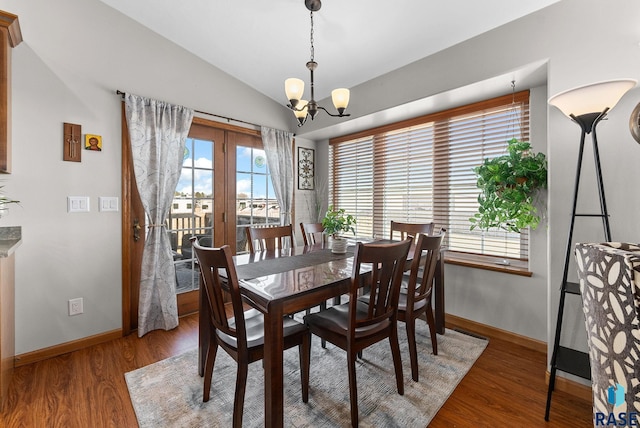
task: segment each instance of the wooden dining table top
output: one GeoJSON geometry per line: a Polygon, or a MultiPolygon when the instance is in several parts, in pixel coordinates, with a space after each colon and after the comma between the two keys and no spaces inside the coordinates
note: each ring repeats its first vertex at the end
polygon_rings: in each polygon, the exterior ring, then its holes
{"type": "MultiPolygon", "coordinates": [[[[344,254],[335,254],[319,245],[294,247],[289,249],[265,251],[253,254],[246,254],[235,256],[236,269],[243,297],[261,310],[276,301],[294,301],[287,304],[285,310],[297,311],[304,308],[306,297],[311,294],[316,294],[329,284],[350,280],[353,267],[353,247],[344,254]],[[294,307],[290,308],[295,301],[303,301],[294,307]]],[[[371,269],[364,266],[364,274],[371,269]]],[[[348,287],[344,286],[344,292],[348,292],[348,287]]]]}

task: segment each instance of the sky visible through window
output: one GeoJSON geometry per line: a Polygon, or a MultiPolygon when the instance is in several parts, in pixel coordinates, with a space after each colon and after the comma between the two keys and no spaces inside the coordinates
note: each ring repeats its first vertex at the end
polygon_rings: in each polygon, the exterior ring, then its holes
{"type": "Polygon", "coordinates": [[[212,173],[213,167],[213,142],[188,138],[186,142],[185,149],[182,172],[175,192],[181,195],[190,196],[198,192],[208,196],[212,196],[213,182],[213,177],[212,173]]]}
{"type": "Polygon", "coordinates": [[[275,198],[275,194],[268,171],[265,154],[264,150],[247,147],[237,147],[237,155],[236,168],[237,172],[236,191],[237,195],[246,195],[246,197],[257,199],[270,198],[275,198]]]}

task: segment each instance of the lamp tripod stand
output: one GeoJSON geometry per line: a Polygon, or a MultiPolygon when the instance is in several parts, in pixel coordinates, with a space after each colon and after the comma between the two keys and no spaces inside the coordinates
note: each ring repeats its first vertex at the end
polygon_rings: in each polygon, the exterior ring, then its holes
{"type": "Polygon", "coordinates": [[[601,217],[606,241],[611,241],[609,218],[605,197],[596,131],[596,125],[605,118],[608,108],[600,113],[590,113],[579,116],[569,115],[581,128],[581,133],[575,181],[570,225],[568,234],[558,314],[556,324],[554,345],[551,359],[550,374],[545,412],[545,421],[549,420],[550,409],[552,394],[555,387],[556,373],[558,369],[586,379],[590,379],[590,366],[588,354],[580,351],[560,346],[560,342],[566,293],[575,294],[580,294],[579,283],[568,282],[568,276],[570,260],[572,253],[572,247],[573,233],[576,217],[601,217]],[[583,159],[585,141],[587,133],[592,135],[593,150],[600,206],[600,214],[580,214],[576,213],[578,195],[583,159]]]}
{"type": "Polygon", "coordinates": [[[577,295],[581,294],[579,283],[568,281],[569,266],[572,255],[574,226],[576,217],[601,217],[606,241],[611,241],[611,235],[609,219],[605,196],[596,129],[598,124],[617,103],[628,90],[635,86],[636,81],[632,79],[620,79],[592,84],[562,92],[550,98],[548,102],[558,108],[580,126],[581,132],[570,224],[568,234],[555,334],[550,366],[550,374],[545,412],[545,421],[549,420],[550,409],[552,394],[555,387],[556,375],[558,370],[586,379],[591,379],[591,365],[588,353],[560,345],[566,293],[577,295]],[[586,134],[591,134],[592,140],[600,210],[600,214],[580,214],[576,213],[586,134]]]}

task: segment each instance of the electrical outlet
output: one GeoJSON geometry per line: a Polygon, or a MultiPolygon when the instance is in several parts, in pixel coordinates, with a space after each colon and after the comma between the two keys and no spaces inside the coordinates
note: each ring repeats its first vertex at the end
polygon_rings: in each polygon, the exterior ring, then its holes
{"type": "Polygon", "coordinates": [[[70,316],[78,315],[83,313],[83,298],[74,298],[76,299],[71,299],[68,301],[68,305],[69,315],[70,316]]]}

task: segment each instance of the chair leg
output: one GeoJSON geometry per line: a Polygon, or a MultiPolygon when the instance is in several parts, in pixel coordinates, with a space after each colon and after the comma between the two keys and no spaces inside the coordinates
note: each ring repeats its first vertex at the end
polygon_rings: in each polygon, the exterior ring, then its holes
{"type": "Polygon", "coordinates": [[[203,402],[208,402],[210,398],[210,391],[211,387],[213,370],[218,346],[214,338],[210,339],[209,347],[205,359],[204,382],[203,395],[203,402]]]}
{"type": "Polygon", "coordinates": [[[307,333],[304,337],[302,342],[299,347],[300,368],[301,372],[302,392],[302,399],[304,403],[308,402],[309,379],[310,365],[311,334],[307,333]]]}
{"type": "MultiPolygon", "coordinates": [[[[323,301],[320,305],[320,311],[323,311],[327,309],[327,306],[326,301],[323,301]]],[[[324,349],[326,349],[326,340],[323,338],[321,338],[321,347],[324,349]]]]}
{"type": "Polygon", "coordinates": [[[405,322],[408,344],[409,348],[410,362],[412,377],[413,381],[418,381],[418,370],[417,351],[417,347],[415,333],[415,318],[408,316],[405,322]]]}
{"type": "Polygon", "coordinates": [[[356,368],[355,364],[356,354],[351,352],[352,351],[347,351],[348,357],[348,367],[349,385],[350,397],[351,417],[351,421],[352,427],[358,427],[358,409],[357,396],[356,373],[356,368]]]}
{"type": "Polygon", "coordinates": [[[398,337],[396,323],[392,324],[389,339],[391,348],[395,371],[398,392],[399,396],[404,394],[403,372],[398,337]]]}
{"type": "Polygon", "coordinates": [[[434,355],[437,355],[437,340],[435,322],[433,310],[430,304],[427,307],[426,315],[429,328],[430,332],[431,341],[434,355]]]}
{"type": "Polygon", "coordinates": [[[233,428],[241,428],[242,424],[244,401],[246,386],[248,371],[248,363],[238,361],[238,367],[236,383],[236,387],[233,412],[233,428]]]}

